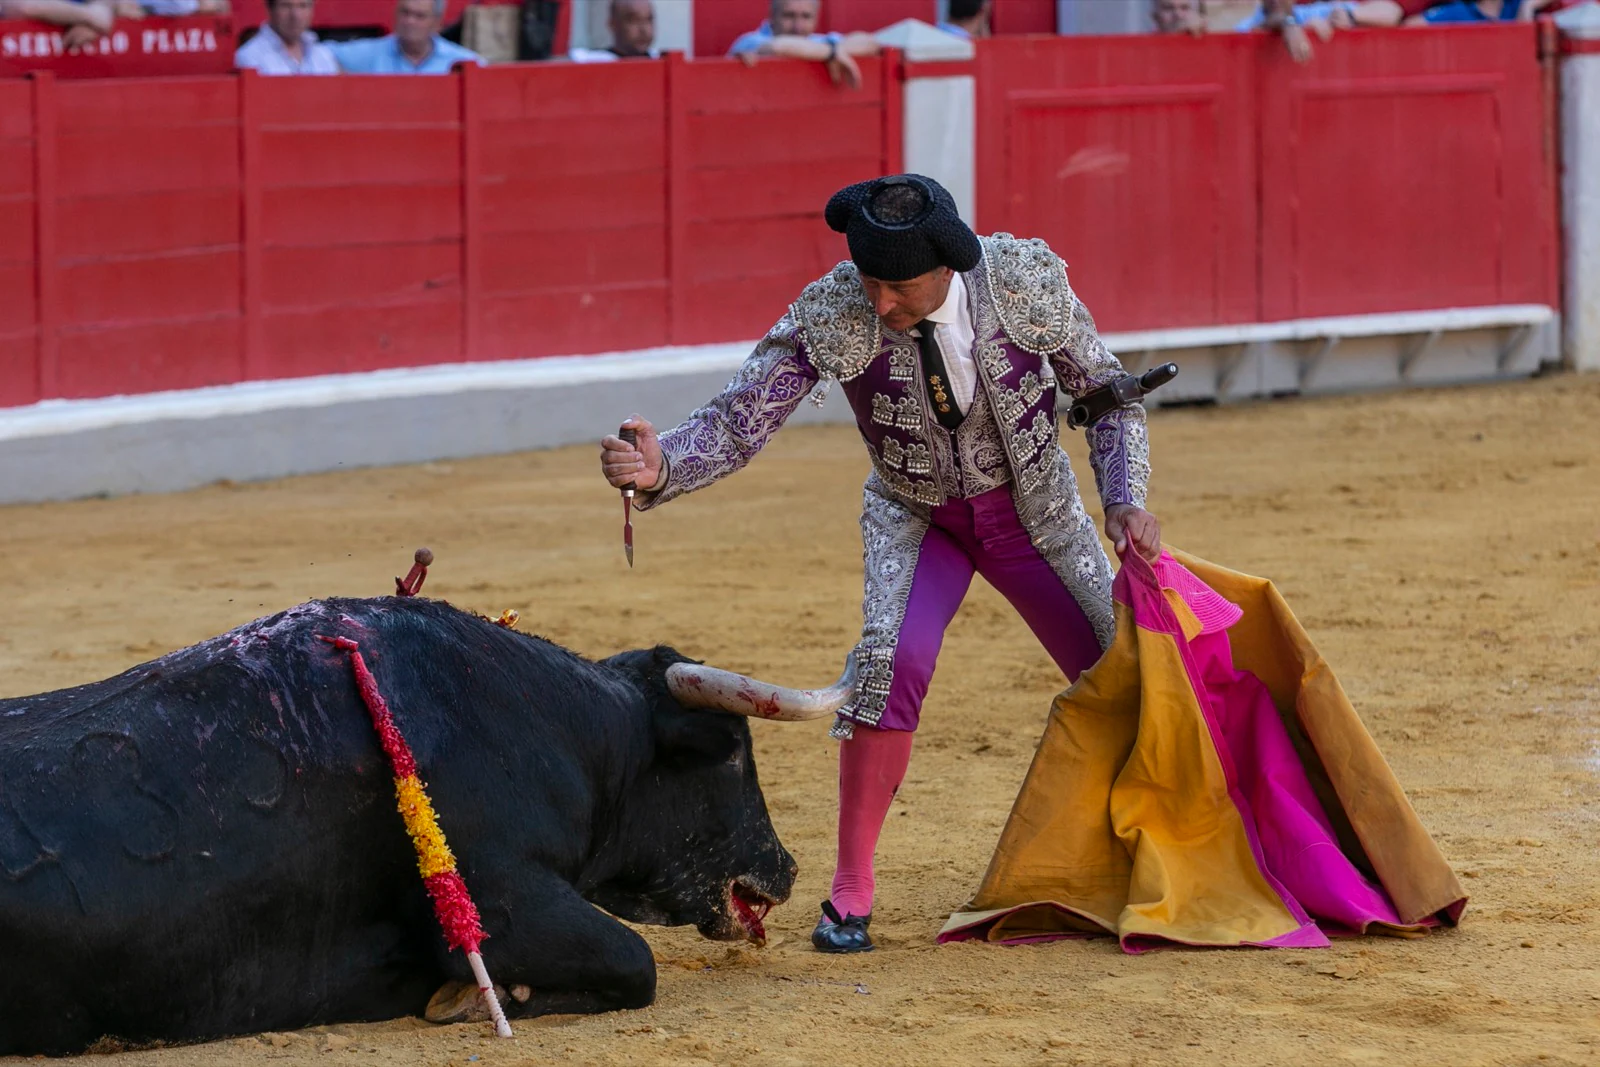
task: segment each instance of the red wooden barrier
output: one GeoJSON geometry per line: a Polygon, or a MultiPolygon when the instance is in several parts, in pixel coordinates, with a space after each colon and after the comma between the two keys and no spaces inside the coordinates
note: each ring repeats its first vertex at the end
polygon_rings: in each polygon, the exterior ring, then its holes
{"type": "Polygon", "coordinates": [[[862,64],[863,86],[857,91],[839,91],[814,64],[778,63],[763,66],[759,82],[739,62],[685,63],[681,59],[668,64],[675,129],[669,140],[674,314],[672,340],[683,345],[764,334],[802,287],[847,255],[845,243],[822,222],[822,209],[833,192],[847,184],[898,170],[900,85],[892,79],[891,60],[862,64]]]}
{"type": "Polygon", "coordinates": [[[997,35],[1036,34],[1053,34],[1057,32],[1058,17],[1056,0],[1007,0],[991,4],[991,31],[997,35]]]}
{"type": "MultiPolygon", "coordinates": [[[[693,51],[697,57],[722,57],[741,34],[758,28],[767,16],[769,5],[766,0],[696,0],[693,9],[693,51]]],[[[858,31],[873,32],[906,18],[916,18],[929,23],[935,22],[937,17],[937,0],[826,0],[820,10],[818,30],[844,32],[858,31]]],[[[1038,0],[1005,0],[1006,3],[1034,3],[1038,0]]]]}
{"type": "Polygon", "coordinates": [[[890,60],[863,63],[864,88],[839,91],[815,65],[675,60],[605,66],[513,65],[440,78],[264,78],[248,72],[226,77],[58,82],[51,76],[0,83],[0,280],[11,297],[0,308],[0,405],[477,359],[500,359],[723,340],[762,333],[803,284],[844,255],[844,241],[821,224],[821,206],[837,186],[899,167],[898,87],[890,60]]]}
{"type": "Polygon", "coordinates": [[[41,129],[38,198],[41,355],[39,378],[42,396],[86,396],[183,388],[236,381],[244,374],[239,351],[239,153],[236,81],[231,78],[188,78],[165,80],[100,80],[38,85],[41,129]]]}
{"type": "Polygon", "coordinates": [[[462,116],[461,79],[350,77],[329,80],[251,77],[244,79],[257,161],[244,193],[259,200],[259,225],[250,242],[260,251],[260,352],[252,352],[251,368],[263,376],[283,377],[461,360],[462,116]]]}
{"type": "Polygon", "coordinates": [[[1558,303],[1555,197],[1544,127],[1547,120],[1534,27],[1510,25],[1341,35],[1306,66],[1293,65],[1268,35],[1222,35],[1199,42],[1176,38],[997,38],[979,48],[979,225],[1044,237],[1072,263],[1076,285],[1105,328],[1134,329],[1490,304],[1558,303]]]}
{"type": "MultiPolygon", "coordinates": [[[[818,64],[718,61],[496,67],[443,78],[268,79],[253,75],[114,81],[59,81],[50,75],[0,83],[0,293],[0,405],[298,375],[732,340],[759,335],[806,282],[846,253],[819,217],[827,195],[846,182],[901,169],[900,73],[894,56],[865,63],[862,90],[836,90],[818,64]]],[[[1542,144],[1544,111],[1531,31],[1495,28],[1341,36],[1308,68],[1290,68],[1266,38],[986,41],[978,52],[978,228],[1044,236],[1074,264],[1074,280],[1106,328],[1147,328],[1476,304],[1557,301],[1554,196],[1542,144]]]]}
{"type": "Polygon", "coordinates": [[[1069,261],[1075,285],[1104,327],[1173,326],[1253,321],[1258,314],[1255,132],[1256,88],[1254,56],[1263,43],[1249,37],[1224,35],[1200,41],[1177,37],[1019,38],[986,40],[978,52],[978,228],[1043,237],[1069,261]]]}
{"type": "Polygon", "coordinates": [[[148,77],[223,73],[232,69],[236,40],[232,20],[227,17],[200,16],[185,18],[118,19],[112,31],[83,49],[66,48],[63,27],[39,22],[0,19],[0,79],[49,70],[61,78],[148,77]]]}
{"type": "Polygon", "coordinates": [[[468,162],[477,223],[470,229],[466,259],[470,286],[468,325],[478,339],[468,349],[474,358],[498,359],[659,345],[669,336],[667,168],[668,110],[667,63],[625,63],[608,65],[562,65],[497,68],[465,75],[476,123],[469,129],[468,162]]]}
{"type": "Polygon", "coordinates": [[[46,234],[36,234],[35,194],[38,166],[35,144],[35,129],[53,130],[53,122],[36,123],[36,99],[41,83],[0,81],[0,293],[5,295],[0,301],[0,407],[31,403],[40,398],[37,370],[37,343],[40,307],[36,245],[46,234]]]}
{"type": "Polygon", "coordinates": [[[1537,54],[1536,27],[1528,24],[1407,30],[1319,49],[1317,63],[1299,67],[1271,49],[1261,58],[1262,104],[1262,317],[1269,319],[1330,315],[1350,306],[1377,312],[1433,307],[1523,303],[1558,304],[1559,280],[1555,197],[1544,129],[1543,76],[1537,54]]]}

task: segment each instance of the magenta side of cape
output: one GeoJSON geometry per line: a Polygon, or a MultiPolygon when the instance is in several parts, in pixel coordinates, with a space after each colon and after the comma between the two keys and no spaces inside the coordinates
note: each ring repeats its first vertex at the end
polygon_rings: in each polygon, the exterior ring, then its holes
{"type": "MultiPolygon", "coordinates": [[[[1252,674],[1235,668],[1226,632],[1203,633],[1189,642],[1147,563],[1131,552],[1114,585],[1116,598],[1130,605],[1138,627],[1170,636],[1176,643],[1226,777],[1230,798],[1240,813],[1260,872],[1302,927],[1269,941],[1257,943],[1262,947],[1325,947],[1327,934],[1359,934],[1375,923],[1405,927],[1384,890],[1364,877],[1340,848],[1333,829],[1266,687],[1252,674]]],[[[1141,938],[1139,944],[1127,943],[1128,952],[1162,943],[1157,939],[1141,938]]]]}

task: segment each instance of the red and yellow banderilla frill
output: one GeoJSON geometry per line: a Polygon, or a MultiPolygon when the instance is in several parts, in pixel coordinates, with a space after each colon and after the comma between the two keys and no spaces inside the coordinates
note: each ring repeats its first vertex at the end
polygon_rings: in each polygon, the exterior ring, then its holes
{"type": "Polygon", "coordinates": [[[416,762],[354,640],[342,637],[321,639],[349,655],[357,686],[394,773],[398,809],[417,853],[419,871],[433,903],[435,914],[449,947],[465,952],[500,1037],[513,1037],[482,960],[479,946],[486,936],[477,907],[470,896],[417,771],[416,762]]]}

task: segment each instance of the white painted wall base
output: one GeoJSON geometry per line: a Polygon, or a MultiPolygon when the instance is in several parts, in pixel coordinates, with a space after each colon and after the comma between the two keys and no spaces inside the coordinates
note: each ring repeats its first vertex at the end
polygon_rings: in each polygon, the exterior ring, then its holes
{"type": "MultiPolygon", "coordinates": [[[[753,342],[590,356],[444,366],[260,383],[133,397],[51,402],[0,411],[0,503],[69,499],[95,495],[174,491],[222,480],[247,481],[326,471],[502,453],[595,441],[633,411],[668,427],[720,390],[751,349],[753,342]]],[[[1105,335],[1132,371],[1172,358],[1183,368],[1179,377],[1151,397],[1153,404],[1490,380],[1528,375],[1558,357],[1559,322],[1550,308],[1471,309],[1105,335]]],[[[793,422],[850,422],[840,390],[833,389],[823,409],[804,401],[793,422]]]]}
{"type": "MultiPolygon", "coordinates": [[[[0,503],[69,499],[94,495],[175,491],[221,480],[247,481],[334,470],[514,452],[597,440],[633,411],[669,427],[722,388],[753,346],[732,344],[609,355],[446,366],[249,384],[135,397],[49,402],[18,409],[0,409],[0,503]]],[[[843,401],[835,395],[824,412],[805,402],[797,420],[849,417],[843,401]]]]}
{"type": "Polygon", "coordinates": [[[1180,376],[1148,399],[1148,405],[1349,392],[1387,388],[1460,384],[1529,376],[1560,360],[1560,320],[1554,309],[1540,305],[1516,305],[1295,320],[1270,323],[1110,334],[1104,338],[1130,371],[1140,371],[1169,360],[1180,364],[1180,376]]]}

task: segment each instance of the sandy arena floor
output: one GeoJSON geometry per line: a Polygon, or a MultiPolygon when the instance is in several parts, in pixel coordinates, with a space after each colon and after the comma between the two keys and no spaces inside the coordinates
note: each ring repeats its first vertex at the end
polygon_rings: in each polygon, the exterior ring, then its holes
{"type": "MultiPolygon", "coordinates": [[[[521,1022],[515,1041],[495,1042],[481,1026],[438,1028],[410,1019],[119,1056],[117,1067],[242,1067],[256,1063],[515,1064],[1273,1064],[1600,1064],[1600,376],[1489,387],[1157,413],[1153,420],[1156,510],[1172,544],[1233,567],[1274,577],[1331,662],[1473,897],[1462,928],[1420,941],[1358,940],[1323,951],[1171,951],[1130,958],[1105,941],[1010,949],[932,944],[940,924],[977,884],[1061,679],[1018,618],[980,581],[950,632],[908,779],[883,838],[874,955],[840,958],[816,955],[806,939],[831,872],[835,750],[822,725],[757,724],[758,761],[776,828],[803,867],[794,900],[770,919],[775,944],[761,951],[702,942],[690,931],[649,931],[661,972],[658,1005],[642,1012],[521,1022]]],[[[517,607],[527,627],[591,655],[662,641],[720,665],[800,685],[831,681],[858,628],[860,549],[855,520],[865,456],[849,428],[790,429],[741,477],[637,520],[638,570],[623,566],[615,495],[600,483],[591,447],[146,497],[0,509],[0,696],[30,693],[96,679],[312,596],[382,594],[419,543],[439,554],[427,592],[488,613],[517,607]]],[[[1085,478],[1080,438],[1068,443],[1085,478]]]]}

